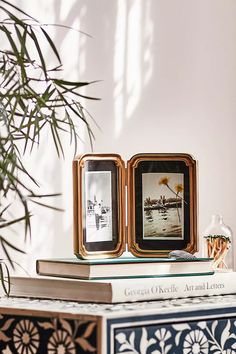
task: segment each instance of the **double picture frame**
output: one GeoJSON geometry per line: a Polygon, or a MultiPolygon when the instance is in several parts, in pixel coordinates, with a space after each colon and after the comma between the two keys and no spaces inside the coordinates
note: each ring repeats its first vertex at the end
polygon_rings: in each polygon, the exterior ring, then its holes
{"type": "Polygon", "coordinates": [[[196,161],[188,154],[157,154],[137,154],[128,161],[126,166],[120,155],[116,154],[87,154],[77,157],[73,162],[74,210],[74,252],[77,257],[86,259],[95,258],[104,258],[119,257],[127,248],[135,257],[165,257],[173,250],[183,250],[193,253],[198,250],[197,237],[197,197],[196,174],[196,161]]]}

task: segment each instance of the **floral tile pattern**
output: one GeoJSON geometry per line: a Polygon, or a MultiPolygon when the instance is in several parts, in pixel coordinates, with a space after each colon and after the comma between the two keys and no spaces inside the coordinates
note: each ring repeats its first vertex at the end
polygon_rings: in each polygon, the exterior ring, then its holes
{"type": "Polygon", "coordinates": [[[78,354],[93,353],[102,354],[236,354],[236,295],[166,300],[135,303],[110,304],[98,304],[22,298],[16,298],[0,299],[0,336],[0,354],[78,354]],[[101,318],[106,328],[101,332],[101,318]],[[99,351],[101,344],[103,349],[99,351]]]}
{"type": "Polygon", "coordinates": [[[115,339],[115,354],[170,354],[174,353],[193,354],[236,354],[236,323],[235,318],[226,320],[222,319],[210,321],[206,321],[183,323],[174,324],[162,326],[155,326],[135,327],[131,329],[116,330],[115,339]]]}
{"type": "Polygon", "coordinates": [[[56,354],[97,353],[96,342],[97,344],[96,331],[97,323],[92,321],[70,320],[59,318],[51,318],[53,319],[38,317],[27,317],[4,315],[0,315],[0,353],[5,354],[56,354]]]}

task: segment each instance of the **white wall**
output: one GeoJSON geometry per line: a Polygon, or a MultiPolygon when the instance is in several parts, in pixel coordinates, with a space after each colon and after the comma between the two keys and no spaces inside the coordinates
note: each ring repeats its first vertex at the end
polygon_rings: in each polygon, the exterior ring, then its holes
{"type": "MultiPolygon", "coordinates": [[[[85,101],[86,106],[102,130],[92,124],[96,138],[94,145],[94,152],[117,152],[126,160],[137,152],[187,152],[193,154],[199,162],[199,236],[208,224],[212,213],[221,213],[236,235],[235,201],[236,197],[236,166],[235,161],[236,141],[235,137],[236,119],[236,2],[232,0],[144,0],[68,0],[44,0],[38,1],[17,0],[13,2],[44,22],[66,24],[80,29],[90,34],[93,38],[74,32],[70,33],[60,29],[50,30],[63,58],[68,78],[74,80],[103,80],[86,89],[88,94],[100,97],[101,101],[85,101]]],[[[34,266],[33,259],[41,257],[62,256],[72,256],[72,188],[71,169],[72,151],[68,149],[66,162],[58,162],[54,151],[45,140],[45,146],[27,161],[34,168],[47,191],[63,191],[63,198],[50,202],[66,208],[66,212],[62,214],[40,209],[35,211],[32,243],[28,246],[29,254],[21,260],[29,270],[33,272],[34,266]]],[[[81,151],[90,151],[89,144],[81,145],[81,151]]]]}

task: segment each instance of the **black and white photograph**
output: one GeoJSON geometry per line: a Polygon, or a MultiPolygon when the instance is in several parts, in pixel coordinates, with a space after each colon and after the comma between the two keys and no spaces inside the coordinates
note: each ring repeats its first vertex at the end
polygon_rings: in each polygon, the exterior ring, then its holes
{"type": "Polygon", "coordinates": [[[184,173],[161,173],[144,173],[142,176],[143,204],[143,239],[162,240],[180,240],[184,238],[184,203],[186,203],[184,199],[184,173]]]}
{"type": "Polygon", "coordinates": [[[86,171],[85,174],[85,194],[86,208],[85,212],[86,238],[86,242],[97,242],[112,241],[112,205],[111,182],[111,171],[86,171]]]}

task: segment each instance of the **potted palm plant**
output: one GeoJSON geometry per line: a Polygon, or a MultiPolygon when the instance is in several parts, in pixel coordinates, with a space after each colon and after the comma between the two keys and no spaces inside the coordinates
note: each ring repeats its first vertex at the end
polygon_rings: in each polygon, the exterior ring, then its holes
{"type": "Polygon", "coordinates": [[[38,185],[34,176],[24,165],[22,157],[26,151],[31,151],[40,144],[40,137],[45,129],[49,129],[52,141],[55,146],[58,156],[63,156],[64,152],[60,134],[67,132],[75,146],[75,152],[79,132],[77,126],[78,121],[82,121],[86,126],[92,144],[93,134],[88,123],[86,111],[81,103],[81,98],[96,99],[91,97],[86,97],[81,94],[80,88],[90,83],[86,82],[74,82],[63,79],[63,68],[60,55],[49,34],[45,25],[40,24],[37,20],[6,0],[0,0],[0,13],[2,13],[0,24],[1,43],[6,43],[5,48],[1,44],[0,57],[0,243],[2,250],[0,266],[0,273],[1,283],[5,292],[9,294],[9,285],[3,280],[4,258],[14,268],[14,262],[11,256],[11,250],[25,252],[7,239],[4,230],[23,221],[25,228],[25,239],[30,235],[31,223],[30,203],[45,204],[41,199],[49,196],[38,193],[38,185]],[[41,47],[42,39],[52,52],[58,64],[49,68],[41,47]],[[15,216],[11,209],[15,202],[20,203],[20,215],[15,216]]]}

